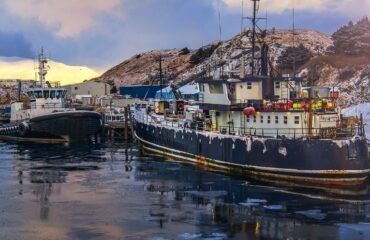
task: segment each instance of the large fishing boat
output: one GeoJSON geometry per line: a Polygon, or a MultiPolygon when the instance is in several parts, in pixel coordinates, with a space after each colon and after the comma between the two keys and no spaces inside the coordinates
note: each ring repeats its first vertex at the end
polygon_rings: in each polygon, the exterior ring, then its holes
{"type": "Polygon", "coordinates": [[[228,171],[236,171],[248,176],[270,181],[276,179],[293,182],[325,185],[348,186],[360,185],[365,182],[370,171],[367,142],[362,121],[345,124],[345,120],[340,115],[335,101],[339,93],[336,89],[315,86],[303,87],[302,79],[297,77],[272,76],[268,59],[268,45],[263,40],[263,36],[257,40],[256,22],[257,0],[252,0],[254,5],[253,26],[251,34],[252,58],[250,63],[251,73],[245,77],[242,70],[238,76],[231,72],[226,79],[203,78],[196,81],[200,87],[200,102],[195,106],[184,105],[184,101],[179,99],[172,102],[161,100],[136,107],[136,136],[145,151],[228,171]]]}
{"type": "Polygon", "coordinates": [[[29,104],[21,100],[21,81],[18,85],[18,94],[17,101],[11,103],[10,124],[5,126],[0,127],[0,137],[4,139],[27,141],[31,140],[42,141],[73,141],[90,140],[98,135],[102,127],[102,121],[100,113],[93,111],[82,111],[65,107],[65,98],[67,90],[58,86],[52,87],[50,83],[46,81],[45,77],[47,73],[47,61],[42,50],[39,59],[39,75],[40,85],[27,89],[26,93],[29,99],[29,104]]]}

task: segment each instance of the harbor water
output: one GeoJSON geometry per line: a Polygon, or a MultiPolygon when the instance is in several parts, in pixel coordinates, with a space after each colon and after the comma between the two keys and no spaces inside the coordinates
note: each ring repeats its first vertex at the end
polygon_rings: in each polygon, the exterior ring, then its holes
{"type": "Polygon", "coordinates": [[[210,239],[214,240],[235,239],[370,239],[370,200],[369,187],[342,190],[313,188],[287,185],[278,182],[266,183],[256,182],[247,178],[209,170],[197,166],[184,164],[157,156],[144,155],[137,146],[125,146],[121,144],[88,145],[78,146],[0,142],[0,240],[33,239],[99,239],[149,239],[153,240],[172,239],[210,239]]]}

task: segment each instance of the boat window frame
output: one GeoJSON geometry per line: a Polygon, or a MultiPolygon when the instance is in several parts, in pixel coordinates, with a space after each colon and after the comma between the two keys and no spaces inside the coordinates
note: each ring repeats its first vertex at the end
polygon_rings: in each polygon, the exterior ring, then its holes
{"type": "Polygon", "coordinates": [[[33,89],[32,91],[28,91],[27,94],[28,95],[30,99],[35,99],[34,93],[33,89]]]}
{"type": "Polygon", "coordinates": [[[49,97],[52,99],[56,98],[56,90],[50,90],[49,97]]]}
{"type": "Polygon", "coordinates": [[[252,82],[247,82],[247,89],[250,90],[252,89],[252,82]]]}
{"type": "Polygon", "coordinates": [[[212,94],[224,94],[224,89],[223,84],[212,83],[208,83],[209,91],[212,94]]]}
{"type": "Polygon", "coordinates": [[[276,89],[280,89],[281,87],[281,82],[280,81],[276,81],[275,83],[275,87],[276,89]]]}
{"type": "Polygon", "coordinates": [[[46,99],[50,98],[50,90],[43,90],[42,92],[44,93],[42,94],[44,99],[46,99]]]}
{"type": "Polygon", "coordinates": [[[294,116],[294,124],[300,124],[300,120],[299,116],[294,116]]]}
{"type": "Polygon", "coordinates": [[[284,124],[288,124],[288,116],[284,116],[284,121],[283,119],[284,123],[284,124]]]}
{"type": "Polygon", "coordinates": [[[34,93],[35,98],[39,98],[37,99],[43,98],[43,94],[42,90],[35,90],[34,93]]]}

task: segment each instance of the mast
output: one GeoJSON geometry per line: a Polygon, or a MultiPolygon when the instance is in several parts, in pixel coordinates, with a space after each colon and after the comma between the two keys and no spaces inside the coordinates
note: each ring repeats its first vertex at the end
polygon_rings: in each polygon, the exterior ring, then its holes
{"type": "Polygon", "coordinates": [[[292,13],[292,17],[293,23],[292,27],[293,41],[293,77],[297,76],[296,75],[296,57],[295,50],[296,52],[295,47],[295,10],[293,7],[292,13]]]}
{"type": "Polygon", "coordinates": [[[46,57],[44,55],[43,49],[42,47],[41,52],[39,55],[39,60],[38,58],[39,64],[39,70],[38,75],[39,73],[40,84],[43,89],[45,86],[45,77],[48,71],[46,65],[48,61],[46,57]]]}
{"type": "Polygon", "coordinates": [[[256,36],[256,23],[257,5],[257,1],[261,1],[259,0],[250,0],[253,1],[253,10],[252,27],[252,60],[251,64],[252,70],[251,75],[254,76],[255,72],[255,54],[256,36]]]}
{"type": "Polygon", "coordinates": [[[240,47],[242,50],[242,52],[241,67],[240,72],[240,77],[243,78],[245,77],[245,61],[244,50],[242,45],[242,39],[244,31],[244,0],[242,0],[242,4],[241,19],[241,23],[240,42],[241,46],[240,47]]]}

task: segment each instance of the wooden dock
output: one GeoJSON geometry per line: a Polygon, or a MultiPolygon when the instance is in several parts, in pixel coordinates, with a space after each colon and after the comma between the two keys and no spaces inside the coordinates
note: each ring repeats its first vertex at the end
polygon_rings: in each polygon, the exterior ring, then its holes
{"type": "Polygon", "coordinates": [[[123,109],[125,109],[124,113],[124,117],[123,121],[117,121],[105,123],[104,131],[104,135],[108,140],[113,141],[126,141],[126,142],[134,140],[134,121],[130,111],[130,108],[128,106],[123,109]]]}

